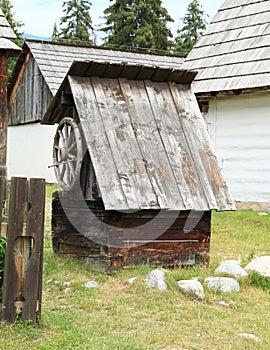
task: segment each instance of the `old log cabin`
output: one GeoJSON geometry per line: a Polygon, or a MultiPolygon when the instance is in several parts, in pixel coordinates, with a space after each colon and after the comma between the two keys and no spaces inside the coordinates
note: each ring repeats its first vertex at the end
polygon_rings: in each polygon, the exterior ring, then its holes
{"type": "Polygon", "coordinates": [[[53,198],[52,214],[53,248],[57,252],[104,263],[108,270],[129,264],[146,262],[154,264],[177,266],[198,263],[209,263],[211,210],[233,210],[234,205],[217,163],[206,127],[190,85],[195,76],[194,72],[164,68],[156,68],[142,65],[114,64],[91,61],[87,62],[74,62],[50,105],[42,123],[47,124],[59,123],[54,142],[54,166],[57,179],[64,190],[53,198]]]}

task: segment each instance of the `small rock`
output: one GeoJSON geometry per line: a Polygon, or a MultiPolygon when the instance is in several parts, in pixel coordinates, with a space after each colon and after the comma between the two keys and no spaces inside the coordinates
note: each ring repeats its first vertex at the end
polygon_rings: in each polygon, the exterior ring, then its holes
{"type": "Polygon", "coordinates": [[[147,285],[155,287],[160,291],[164,291],[167,290],[167,286],[165,278],[165,272],[159,269],[155,269],[149,273],[146,279],[146,281],[147,285]]]}
{"type": "Polygon", "coordinates": [[[245,268],[246,271],[249,272],[256,272],[261,275],[265,277],[270,277],[270,256],[262,256],[257,258],[256,258],[249,263],[245,268]]]}
{"type": "Polygon", "coordinates": [[[239,261],[235,260],[227,260],[229,261],[225,261],[221,262],[221,263],[215,271],[215,275],[226,274],[230,275],[236,278],[246,278],[248,275],[246,271],[241,267],[239,261]]]}
{"type": "Polygon", "coordinates": [[[219,305],[226,307],[229,307],[229,303],[228,305],[225,301],[221,301],[220,300],[219,305]]]}
{"type": "Polygon", "coordinates": [[[227,292],[227,293],[238,292],[240,291],[240,287],[238,282],[235,279],[226,277],[207,277],[204,282],[207,284],[208,288],[209,289],[214,291],[227,292]]]}
{"type": "Polygon", "coordinates": [[[64,291],[65,294],[69,293],[71,290],[71,288],[65,288],[64,291]]]}
{"type": "Polygon", "coordinates": [[[90,281],[86,282],[84,286],[87,288],[93,288],[98,287],[98,283],[94,281],[90,281]]]}
{"type": "Polygon", "coordinates": [[[132,285],[135,281],[137,278],[138,277],[132,277],[134,278],[130,278],[127,283],[130,285],[132,285]]]}
{"type": "Polygon", "coordinates": [[[255,341],[260,342],[261,340],[256,336],[252,334],[246,333],[240,333],[239,336],[242,337],[249,339],[251,339],[255,341]]]}
{"type": "Polygon", "coordinates": [[[45,283],[48,284],[52,283],[53,280],[52,279],[48,279],[45,283]]]}
{"type": "Polygon", "coordinates": [[[203,300],[205,298],[204,291],[202,284],[197,280],[193,279],[195,280],[182,280],[178,281],[178,285],[181,291],[185,294],[194,296],[199,299],[203,300]]]}
{"type": "Polygon", "coordinates": [[[65,286],[69,287],[71,284],[71,282],[67,282],[67,281],[63,283],[63,286],[65,286]]]}

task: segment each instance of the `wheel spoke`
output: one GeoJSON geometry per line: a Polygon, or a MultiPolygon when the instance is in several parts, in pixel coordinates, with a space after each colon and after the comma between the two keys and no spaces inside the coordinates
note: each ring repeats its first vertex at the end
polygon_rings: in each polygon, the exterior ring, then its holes
{"type": "Polygon", "coordinates": [[[69,148],[69,152],[72,151],[72,150],[76,144],[76,141],[72,143],[72,144],[69,148]]]}
{"type": "Polygon", "coordinates": [[[71,162],[67,163],[71,173],[72,177],[73,178],[75,174],[74,167],[73,169],[73,164],[74,163],[71,162]]]}
{"type": "Polygon", "coordinates": [[[63,130],[59,130],[59,133],[61,140],[62,138],[63,146],[66,146],[66,140],[62,131],[63,130]]]}
{"type": "Polygon", "coordinates": [[[60,173],[60,180],[63,180],[66,170],[66,164],[61,164],[62,168],[62,169],[60,173]]]}
{"type": "Polygon", "coordinates": [[[66,170],[67,180],[67,184],[70,184],[71,180],[70,175],[70,170],[69,163],[64,164],[66,165],[66,170]]]}

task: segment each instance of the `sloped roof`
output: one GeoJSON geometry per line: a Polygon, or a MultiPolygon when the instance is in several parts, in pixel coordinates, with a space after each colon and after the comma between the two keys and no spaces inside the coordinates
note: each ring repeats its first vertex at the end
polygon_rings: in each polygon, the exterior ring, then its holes
{"type": "MultiPolygon", "coordinates": [[[[134,67],[128,69],[127,65],[114,65],[114,71],[119,73],[112,78],[105,64],[98,64],[106,69],[102,77],[92,76],[91,67],[93,63],[88,63],[89,69],[85,69],[86,63],[77,62],[72,68],[52,102],[43,122],[55,120],[54,113],[57,109],[61,119],[58,100],[64,87],[69,84],[80,120],[80,124],[93,165],[104,205],[107,210],[169,209],[170,210],[229,210],[234,209],[226,184],[220,172],[206,126],[198,107],[195,96],[191,91],[190,85],[167,81],[164,74],[159,75],[160,81],[128,79],[124,76],[132,73],[134,67]],[[81,72],[81,75],[70,75],[74,71],[81,72]]],[[[172,69],[172,73],[178,74],[172,69]]]]}
{"type": "Polygon", "coordinates": [[[0,50],[3,50],[8,52],[10,56],[13,55],[18,55],[18,54],[21,50],[18,46],[11,41],[16,39],[16,35],[15,34],[11,28],[1,8],[0,9],[0,50]]]}
{"type": "Polygon", "coordinates": [[[95,47],[73,46],[49,42],[31,41],[26,41],[23,48],[23,53],[19,59],[16,67],[14,73],[9,90],[10,91],[16,80],[16,72],[18,73],[25,60],[26,55],[30,51],[36,61],[43,76],[52,94],[55,95],[66,75],[73,61],[91,61],[112,63],[121,63],[144,66],[154,67],[179,69],[182,65],[184,61],[183,58],[161,55],[132,52],[95,47]]]}
{"type": "Polygon", "coordinates": [[[185,68],[192,69],[198,71],[193,87],[195,93],[257,88],[270,86],[270,0],[226,0],[208,27],[205,33],[192,50],[186,59],[185,68]]]}

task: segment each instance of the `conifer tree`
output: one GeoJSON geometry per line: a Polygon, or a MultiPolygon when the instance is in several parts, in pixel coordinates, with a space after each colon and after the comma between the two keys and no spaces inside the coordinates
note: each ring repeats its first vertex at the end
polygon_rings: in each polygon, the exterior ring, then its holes
{"type": "Polygon", "coordinates": [[[57,41],[58,35],[59,37],[58,29],[56,23],[54,23],[53,31],[52,36],[52,40],[53,42],[57,41]]]}
{"type": "Polygon", "coordinates": [[[183,27],[177,30],[177,34],[175,41],[174,52],[184,57],[186,57],[192,48],[201,36],[206,28],[206,22],[204,19],[205,14],[198,0],[192,0],[188,5],[186,14],[183,19],[183,27]]]}
{"type": "Polygon", "coordinates": [[[54,41],[58,40],[73,44],[79,44],[77,43],[86,44],[92,44],[91,35],[93,31],[92,20],[90,14],[90,8],[92,4],[89,0],[71,0],[67,1],[64,1],[62,6],[63,8],[64,16],[60,20],[60,27],[58,32],[56,25],[55,24],[53,35],[53,39],[54,41]]]}
{"type": "Polygon", "coordinates": [[[160,50],[166,50],[170,48],[171,44],[172,33],[167,27],[168,23],[173,21],[164,7],[163,8],[161,0],[109,0],[114,3],[106,9],[104,11],[106,21],[105,26],[102,30],[108,35],[105,38],[105,44],[118,47],[129,47],[160,50]]]}

